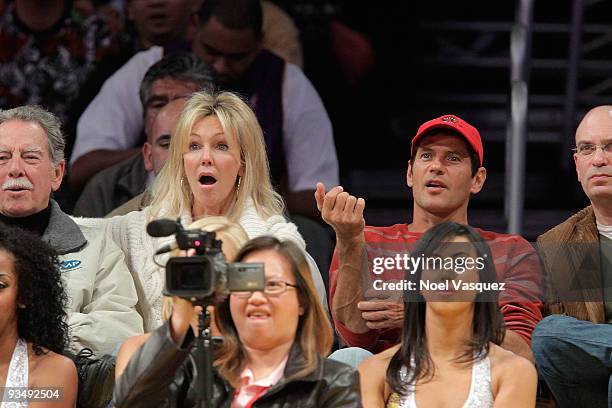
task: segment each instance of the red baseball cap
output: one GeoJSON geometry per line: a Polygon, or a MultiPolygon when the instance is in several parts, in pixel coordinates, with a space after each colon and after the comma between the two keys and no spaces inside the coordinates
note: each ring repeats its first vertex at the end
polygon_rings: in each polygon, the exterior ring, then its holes
{"type": "Polygon", "coordinates": [[[413,138],[411,144],[411,154],[414,154],[415,145],[423,136],[425,134],[435,129],[450,129],[455,131],[463,137],[475,151],[480,161],[480,167],[483,163],[483,147],[480,135],[477,129],[457,116],[455,115],[444,115],[434,119],[433,119],[422,124],[413,138]]]}

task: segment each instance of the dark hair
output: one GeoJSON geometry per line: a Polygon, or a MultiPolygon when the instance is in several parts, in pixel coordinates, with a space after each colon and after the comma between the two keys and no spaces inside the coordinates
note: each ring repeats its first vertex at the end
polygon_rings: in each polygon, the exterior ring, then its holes
{"type": "Polygon", "coordinates": [[[468,143],[463,135],[457,131],[451,129],[443,128],[435,128],[428,131],[419,138],[413,147],[411,154],[410,160],[411,166],[414,166],[414,162],[416,158],[416,153],[421,143],[429,136],[436,134],[445,134],[451,136],[455,136],[461,139],[464,143],[467,149],[468,154],[471,161],[471,173],[473,178],[476,175],[478,170],[481,166],[480,161],[478,155],[472,146],[468,143]]]}
{"type": "MultiPolygon", "coordinates": [[[[319,356],[327,356],[331,348],[333,337],[332,327],[320,301],[313,283],[311,271],[303,251],[293,241],[283,241],[271,236],[262,236],[248,241],[240,250],[235,259],[236,262],[241,262],[249,255],[260,251],[273,250],[284,258],[291,267],[291,271],[296,281],[298,301],[304,312],[299,319],[295,340],[303,357],[303,364],[291,377],[298,378],[310,373],[316,368],[319,356]]],[[[240,341],[236,327],[232,319],[229,297],[217,306],[216,321],[219,328],[224,337],[224,341],[216,356],[217,367],[223,378],[235,385],[239,380],[239,376],[246,362],[246,352],[240,341]]]]}
{"type": "Polygon", "coordinates": [[[257,40],[261,39],[262,35],[263,15],[260,0],[205,0],[202,5],[198,13],[200,26],[205,23],[212,17],[216,17],[225,27],[236,30],[243,29],[252,29],[257,40]]]}
{"type": "Polygon", "coordinates": [[[171,79],[194,83],[202,90],[214,88],[216,82],[214,72],[204,61],[192,54],[184,53],[174,53],[166,56],[151,66],[147,71],[141,83],[139,93],[140,98],[143,108],[143,112],[147,109],[146,105],[150,95],[150,91],[154,82],[160,79],[171,79]]]}
{"type": "Polygon", "coordinates": [[[25,340],[32,343],[32,347],[37,356],[44,353],[43,348],[59,353],[63,352],[68,343],[68,334],[67,315],[65,310],[68,300],[62,281],[59,269],[59,264],[56,252],[36,235],[22,229],[0,223],[0,250],[11,256],[18,283],[18,304],[25,306],[17,308],[17,326],[18,335],[25,340]]]}
{"type": "MultiPolygon", "coordinates": [[[[419,380],[430,381],[434,374],[434,366],[427,348],[426,329],[426,302],[421,293],[414,291],[406,291],[404,298],[404,315],[401,345],[390,361],[386,374],[386,380],[393,391],[405,396],[408,385],[419,380]]],[[[465,352],[455,361],[459,363],[468,363],[483,359],[489,354],[489,342],[500,345],[504,339],[505,329],[503,319],[497,303],[497,291],[481,292],[476,296],[472,321],[472,337],[465,345],[465,352]]],[[[479,278],[482,283],[496,282],[496,272],[489,246],[473,228],[450,221],[446,221],[429,229],[417,243],[411,257],[430,257],[440,245],[452,238],[459,236],[466,237],[476,250],[478,256],[484,260],[484,268],[479,270],[479,278]]],[[[413,272],[406,271],[406,279],[420,281],[423,267],[418,267],[413,272]]]]}

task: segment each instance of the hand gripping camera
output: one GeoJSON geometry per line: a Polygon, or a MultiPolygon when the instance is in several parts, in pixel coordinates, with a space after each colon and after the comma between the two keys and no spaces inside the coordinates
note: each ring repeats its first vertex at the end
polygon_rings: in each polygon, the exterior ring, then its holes
{"type": "Polygon", "coordinates": [[[183,250],[195,249],[196,255],[187,257],[171,257],[165,267],[166,273],[165,277],[166,285],[165,295],[181,297],[192,301],[210,299],[227,296],[231,291],[252,291],[263,290],[265,279],[263,263],[229,263],[221,250],[222,242],[216,239],[216,233],[202,230],[185,230],[179,220],[160,219],[150,222],[147,226],[147,233],[155,238],[175,234],[175,242],[159,249],[155,255],[170,251],[177,248],[183,250]]]}

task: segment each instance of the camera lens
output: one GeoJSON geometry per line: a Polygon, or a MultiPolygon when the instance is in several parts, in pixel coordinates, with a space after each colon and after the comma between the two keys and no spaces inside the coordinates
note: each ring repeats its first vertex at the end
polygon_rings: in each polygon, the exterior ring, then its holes
{"type": "Polygon", "coordinates": [[[202,289],[206,287],[206,282],[204,282],[204,271],[201,265],[190,265],[185,267],[180,271],[179,278],[180,282],[179,284],[181,288],[186,289],[202,289]]]}
{"type": "Polygon", "coordinates": [[[166,266],[166,294],[189,298],[202,298],[211,296],[215,286],[216,276],[214,265],[208,256],[196,256],[192,257],[175,257],[170,259],[166,266]]]}

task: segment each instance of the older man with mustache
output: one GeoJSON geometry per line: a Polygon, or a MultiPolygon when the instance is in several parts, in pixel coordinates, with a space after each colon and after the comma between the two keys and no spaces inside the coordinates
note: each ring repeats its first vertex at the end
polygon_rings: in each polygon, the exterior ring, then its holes
{"type": "Polygon", "coordinates": [[[612,185],[612,106],[599,106],[588,112],[578,127],[575,138],[576,142],[574,157],[578,179],[591,204],[537,239],[546,274],[547,288],[545,313],[550,315],[542,320],[533,333],[532,344],[539,371],[561,407],[612,407],[612,185]]]}
{"type": "Polygon", "coordinates": [[[62,275],[69,298],[67,309],[69,320],[71,349],[76,352],[85,347],[92,349],[96,354],[111,353],[116,345],[129,337],[143,332],[142,319],[135,309],[137,298],[133,280],[124,262],[122,252],[111,239],[107,239],[103,231],[93,227],[79,225],[78,221],[65,214],[51,197],[52,192],[59,188],[65,170],[64,143],[59,121],[53,114],[37,106],[24,106],[0,112],[0,221],[29,230],[38,235],[58,252],[62,275]]]}

